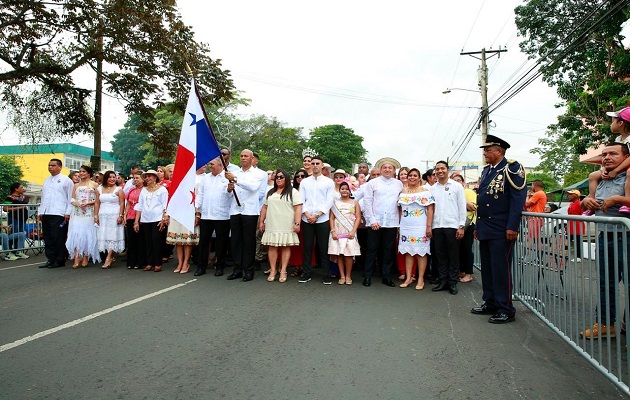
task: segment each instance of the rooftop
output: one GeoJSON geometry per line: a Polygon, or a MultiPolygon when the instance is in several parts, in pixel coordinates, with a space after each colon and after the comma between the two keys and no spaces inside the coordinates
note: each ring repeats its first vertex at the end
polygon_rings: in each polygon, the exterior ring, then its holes
{"type": "MultiPolygon", "coordinates": [[[[26,145],[18,145],[0,146],[0,155],[11,155],[34,154],[59,154],[59,153],[80,155],[82,156],[89,157],[93,155],[93,149],[89,147],[79,145],[71,143],[50,144],[26,145]]],[[[119,160],[113,157],[110,152],[102,151],[101,158],[107,161],[118,162],[119,160]]]]}

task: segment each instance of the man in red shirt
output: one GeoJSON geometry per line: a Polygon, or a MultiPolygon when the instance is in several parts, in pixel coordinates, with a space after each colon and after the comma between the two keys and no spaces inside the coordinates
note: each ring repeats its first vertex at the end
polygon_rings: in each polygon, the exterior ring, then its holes
{"type": "MultiPolygon", "coordinates": [[[[569,221],[567,232],[569,236],[568,239],[575,248],[575,262],[581,262],[582,244],[582,234],[584,230],[584,223],[580,221],[569,221]]],[[[570,203],[568,210],[568,215],[582,215],[583,211],[581,207],[581,202],[580,198],[581,194],[579,190],[570,190],[566,192],[570,203]]]]}

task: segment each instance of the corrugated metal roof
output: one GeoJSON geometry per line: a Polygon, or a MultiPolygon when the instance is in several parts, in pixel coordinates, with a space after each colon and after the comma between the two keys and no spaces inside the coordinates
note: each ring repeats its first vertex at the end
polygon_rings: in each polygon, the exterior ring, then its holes
{"type": "MultiPolygon", "coordinates": [[[[49,144],[27,145],[20,145],[0,146],[0,155],[10,155],[33,154],[59,154],[57,153],[74,154],[89,157],[93,155],[93,149],[89,147],[79,145],[71,143],[61,143],[59,144],[49,144]]],[[[114,162],[119,162],[119,160],[113,157],[110,152],[102,151],[101,159],[114,162]]]]}

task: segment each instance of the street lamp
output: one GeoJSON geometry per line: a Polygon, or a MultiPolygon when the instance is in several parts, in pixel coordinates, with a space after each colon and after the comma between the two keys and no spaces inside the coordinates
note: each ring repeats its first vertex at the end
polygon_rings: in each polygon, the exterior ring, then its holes
{"type": "Polygon", "coordinates": [[[459,88],[448,88],[442,92],[444,94],[448,94],[452,92],[454,90],[466,91],[478,93],[482,93],[480,92],[482,91],[469,89],[459,88]]]}

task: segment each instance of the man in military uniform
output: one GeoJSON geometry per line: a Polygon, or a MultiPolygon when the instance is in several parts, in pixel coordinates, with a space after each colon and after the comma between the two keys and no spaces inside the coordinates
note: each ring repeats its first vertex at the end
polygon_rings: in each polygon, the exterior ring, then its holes
{"type": "Polygon", "coordinates": [[[505,152],[510,146],[507,142],[493,135],[488,135],[485,143],[481,146],[485,160],[488,164],[482,171],[478,192],[478,215],[474,233],[474,237],[479,240],[483,294],[483,304],[471,309],[472,314],[492,315],[489,319],[489,323],[507,323],[515,320],[515,309],[511,301],[512,283],[511,271],[512,251],[518,233],[522,210],[526,199],[526,184],[525,173],[519,162],[505,159],[505,152]]]}

